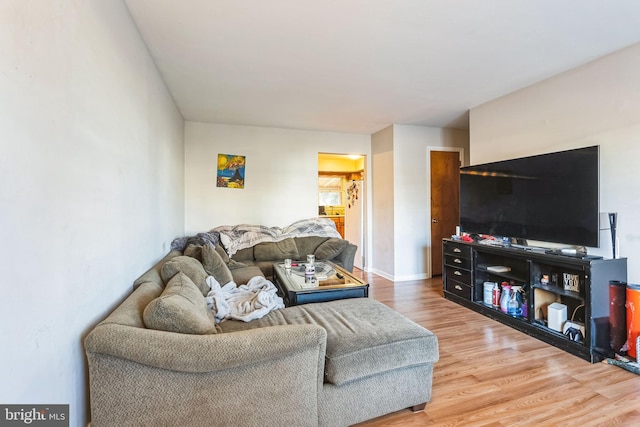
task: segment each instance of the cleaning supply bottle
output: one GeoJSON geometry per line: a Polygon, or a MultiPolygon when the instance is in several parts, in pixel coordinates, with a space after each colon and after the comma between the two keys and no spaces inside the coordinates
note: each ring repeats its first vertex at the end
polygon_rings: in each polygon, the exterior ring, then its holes
{"type": "Polygon", "coordinates": [[[502,312],[507,313],[508,313],[508,304],[511,298],[511,286],[507,283],[509,282],[503,282],[502,285],[502,295],[500,301],[500,308],[502,312]]]}
{"type": "Polygon", "coordinates": [[[521,316],[522,312],[522,303],[519,299],[520,292],[519,291],[519,287],[513,286],[511,291],[511,295],[507,307],[507,313],[512,316],[521,316]]]}

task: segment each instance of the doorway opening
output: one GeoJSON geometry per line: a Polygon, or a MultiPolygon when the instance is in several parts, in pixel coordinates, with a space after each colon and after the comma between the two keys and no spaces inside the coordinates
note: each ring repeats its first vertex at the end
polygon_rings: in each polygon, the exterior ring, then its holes
{"type": "Polygon", "coordinates": [[[354,267],[364,270],[365,266],[366,207],[365,198],[365,174],[366,156],[359,154],[344,154],[318,153],[318,215],[333,220],[338,231],[344,239],[354,244],[358,247],[354,260],[354,267]]]}

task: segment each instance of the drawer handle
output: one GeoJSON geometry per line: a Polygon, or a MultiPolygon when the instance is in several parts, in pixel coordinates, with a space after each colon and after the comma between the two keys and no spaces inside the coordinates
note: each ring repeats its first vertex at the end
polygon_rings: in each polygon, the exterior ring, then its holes
{"type": "Polygon", "coordinates": [[[462,276],[462,273],[460,271],[456,270],[455,272],[454,270],[454,275],[461,276],[462,276]]]}
{"type": "Polygon", "coordinates": [[[462,264],[462,260],[458,259],[460,258],[456,258],[452,261],[455,263],[462,264]]]}
{"type": "Polygon", "coordinates": [[[459,291],[462,291],[462,287],[459,285],[455,285],[454,288],[459,291]]]}
{"type": "Polygon", "coordinates": [[[461,253],[461,250],[458,248],[454,248],[453,251],[455,253],[461,253]]]}

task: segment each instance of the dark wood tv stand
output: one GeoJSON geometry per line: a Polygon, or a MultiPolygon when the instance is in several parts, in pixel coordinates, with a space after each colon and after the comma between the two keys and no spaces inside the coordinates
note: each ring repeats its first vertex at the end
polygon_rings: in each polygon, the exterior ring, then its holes
{"type": "Polygon", "coordinates": [[[593,363],[611,356],[609,332],[609,280],[627,281],[627,258],[607,259],[592,257],[584,258],[550,254],[518,248],[485,245],[445,239],[443,243],[443,284],[444,296],[448,299],[593,363]],[[523,287],[526,307],[526,316],[511,316],[483,302],[484,281],[501,283],[505,281],[523,287]],[[567,319],[570,320],[574,311],[576,315],[573,319],[584,323],[585,334],[582,342],[573,341],[568,337],[547,327],[545,320],[546,307],[553,302],[559,302],[567,306],[567,319]],[[565,290],[563,286],[563,273],[579,275],[579,291],[565,290]],[[486,268],[493,266],[505,266],[511,270],[505,272],[490,271],[486,268]],[[543,275],[549,277],[549,283],[544,283],[543,275]]]}

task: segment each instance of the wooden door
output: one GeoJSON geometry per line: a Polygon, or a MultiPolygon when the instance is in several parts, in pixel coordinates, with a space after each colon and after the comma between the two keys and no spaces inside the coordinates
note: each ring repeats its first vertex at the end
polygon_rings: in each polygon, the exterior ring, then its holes
{"type": "Polygon", "coordinates": [[[442,239],[450,237],[455,233],[456,227],[459,223],[459,180],[460,152],[438,151],[430,151],[430,166],[431,174],[430,178],[431,198],[431,260],[432,276],[442,275],[442,239]]]}

